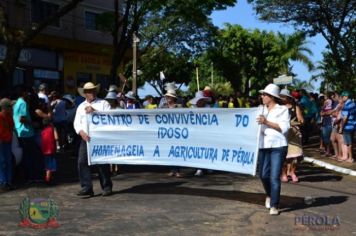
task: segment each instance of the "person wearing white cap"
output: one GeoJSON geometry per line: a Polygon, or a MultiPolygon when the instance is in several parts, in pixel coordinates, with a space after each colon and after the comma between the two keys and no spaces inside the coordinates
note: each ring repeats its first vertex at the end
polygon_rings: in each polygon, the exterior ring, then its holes
{"type": "Polygon", "coordinates": [[[303,156],[302,141],[300,127],[304,122],[302,111],[298,104],[297,105],[295,101],[288,89],[282,89],[279,96],[280,96],[284,105],[288,108],[290,116],[290,124],[291,128],[289,130],[287,138],[288,138],[288,151],[285,162],[282,169],[281,180],[283,182],[287,182],[289,181],[288,177],[291,177],[293,183],[297,183],[299,181],[297,176],[296,171],[298,160],[300,160],[303,156]]]}
{"type": "Polygon", "coordinates": [[[106,96],[105,99],[110,104],[111,110],[113,109],[117,109],[121,108],[119,106],[118,98],[117,97],[117,93],[114,91],[109,91],[106,96]]]}
{"type": "MultiPolygon", "coordinates": [[[[110,104],[111,110],[120,109],[121,109],[117,96],[117,92],[114,90],[110,91],[110,88],[109,91],[106,96],[105,99],[110,104]]],[[[112,175],[117,175],[119,171],[118,165],[116,164],[110,164],[110,171],[112,175]]]]}
{"type": "MultiPolygon", "coordinates": [[[[207,104],[210,102],[211,102],[212,98],[207,96],[205,96],[204,90],[202,91],[198,91],[195,93],[195,97],[189,101],[193,108],[202,108],[209,107],[211,106],[207,104]]],[[[203,176],[204,174],[203,169],[197,169],[194,175],[197,176],[203,176]]]]}
{"type": "MultiPolygon", "coordinates": [[[[87,151],[87,142],[91,141],[88,134],[87,125],[87,114],[96,111],[105,111],[110,110],[110,104],[106,101],[102,99],[98,99],[96,95],[101,85],[95,85],[91,82],[87,82],[82,88],[78,88],[78,91],[81,96],[85,97],[86,100],[79,105],[77,109],[74,121],[74,128],[77,134],[81,136],[81,141],[79,149],[78,158],[78,168],[79,178],[81,189],[77,194],[79,196],[93,196],[94,194],[92,181],[91,176],[91,170],[88,164],[87,151]]],[[[101,187],[103,190],[102,195],[107,196],[112,194],[112,182],[110,176],[110,165],[97,165],[99,170],[99,175],[101,187]]]]}
{"type": "MultiPolygon", "coordinates": [[[[165,99],[166,103],[162,104],[161,103],[159,108],[165,108],[172,109],[179,108],[179,106],[176,102],[177,98],[177,95],[175,90],[168,90],[165,95],[165,99]]],[[[170,169],[170,173],[167,175],[173,177],[181,178],[182,176],[180,172],[180,168],[175,166],[171,166],[170,169]]]]}
{"type": "Polygon", "coordinates": [[[269,84],[264,89],[259,91],[262,97],[263,107],[261,113],[257,119],[257,123],[261,125],[258,161],[259,159],[259,175],[267,196],[265,203],[266,208],[270,209],[270,215],[279,215],[278,206],[280,200],[281,180],[280,178],[282,166],[287,153],[287,145],[288,145],[286,136],[290,127],[290,116],[287,107],[278,104],[276,99],[280,99],[279,94],[280,90],[278,86],[274,84],[269,84]]]}
{"type": "Polygon", "coordinates": [[[38,96],[38,97],[44,99],[46,104],[49,105],[48,90],[48,85],[45,83],[41,83],[39,86],[38,91],[39,89],[38,96]]]}
{"type": "Polygon", "coordinates": [[[126,102],[126,109],[137,109],[141,108],[140,104],[137,101],[135,93],[133,91],[129,91],[129,92],[125,94],[126,102]]]}

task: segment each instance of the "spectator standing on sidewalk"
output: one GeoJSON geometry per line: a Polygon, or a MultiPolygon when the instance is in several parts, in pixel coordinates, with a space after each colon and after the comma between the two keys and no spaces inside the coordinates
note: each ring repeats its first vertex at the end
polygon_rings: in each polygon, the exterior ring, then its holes
{"type": "Polygon", "coordinates": [[[7,98],[0,99],[0,188],[4,190],[10,190],[12,187],[12,178],[13,174],[12,172],[13,168],[12,155],[12,143],[14,124],[12,116],[12,111],[11,100],[7,98]]]}
{"type": "MultiPolygon", "coordinates": [[[[94,194],[90,167],[88,164],[87,144],[90,140],[90,136],[88,135],[87,124],[87,114],[91,113],[95,111],[105,111],[110,110],[110,104],[106,101],[102,99],[97,98],[97,92],[99,91],[100,85],[95,85],[91,82],[87,82],[82,88],[78,88],[78,91],[81,96],[85,97],[85,101],[80,104],[77,109],[74,122],[74,126],[76,133],[80,135],[82,139],[80,144],[78,156],[78,168],[79,178],[81,189],[77,194],[77,196],[93,196],[94,194]]],[[[110,165],[106,164],[104,165],[97,165],[99,172],[100,184],[103,191],[101,196],[108,196],[112,194],[112,183],[110,175],[110,165]]]]}
{"type": "Polygon", "coordinates": [[[352,145],[353,133],[355,129],[355,125],[356,119],[355,120],[356,112],[356,107],[355,103],[351,99],[350,93],[347,91],[343,91],[341,94],[342,100],[344,101],[344,105],[341,112],[341,113],[342,124],[339,132],[343,134],[343,147],[342,145],[343,158],[340,160],[346,162],[353,163],[354,161],[352,153],[352,145]]]}
{"type": "Polygon", "coordinates": [[[257,123],[261,125],[260,141],[259,146],[259,154],[258,158],[259,164],[259,174],[267,196],[265,203],[266,208],[270,209],[270,215],[278,215],[279,213],[278,207],[280,199],[281,183],[280,177],[282,168],[286,155],[287,155],[288,145],[286,136],[290,127],[290,118],[288,108],[277,103],[277,100],[280,99],[279,94],[280,90],[278,86],[274,84],[268,84],[265,89],[259,91],[262,95],[263,106],[261,110],[261,114],[257,119],[257,123]]]}
{"type": "Polygon", "coordinates": [[[325,100],[320,113],[321,119],[321,131],[323,143],[325,148],[322,152],[326,157],[330,157],[332,156],[331,151],[331,139],[330,139],[332,131],[332,117],[331,115],[333,107],[333,103],[334,93],[329,91],[327,94],[326,100],[325,100]]]}

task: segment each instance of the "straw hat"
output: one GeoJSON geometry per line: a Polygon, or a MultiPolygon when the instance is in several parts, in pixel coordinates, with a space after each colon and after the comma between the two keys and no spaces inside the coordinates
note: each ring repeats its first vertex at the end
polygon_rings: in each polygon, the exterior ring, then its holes
{"type": "Polygon", "coordinates": [[[277,85],[273,84],[268,84],[264,89],[259,91],[260,94],[265,93],[277,98],[281,98],[279,97],[280,89],[277,85]]]}
{"type": "Polygon", "coordinates": [[[126,98],[136,100],[136,99],[135,95],[133,91],[130,91],[126,94],[125,95],[126,98]]]}
{"type": "Polygon", "coordinates": [[[211,97],[204,96],[204,92],[202,91],[198,91],[195,93],[195,97],[189,101],[190,104],[195,105],[196,105],[199,100],[203,99],[208,102],[212,101],[211,100],[211,97]]]}
{"type": "Polygon", "coordinates": [[[168,90],[166,94],[165,95],[165,96],[174,97],[172,98],[177,98],[177,95],[175,90],[168,90]]]}
{"type": "Polygon", "coordinates": [[[96,85],[95,84],[91,82],[88,82],[84,84],[83,88],[78,88],[78,92],[82,97],[86,97],[85,96],[84,90],[91,90],[96,89],[96,92],[98,92],[100,88],[100,84],[96,85]]]}
{"type": "Polygon", "coordinates": [[[287,89],[283,89],[281,90],[279,95],[288,96],[286,97],[293,98],[293,96],[291,96],[290,91],[287,89]]]}
{"type": "Polygon", "coordinates": [[[105,99],[110,100],[116,100],[117,98],[117,93],[114,91],[109,91],[106,96],[105,99]]]}

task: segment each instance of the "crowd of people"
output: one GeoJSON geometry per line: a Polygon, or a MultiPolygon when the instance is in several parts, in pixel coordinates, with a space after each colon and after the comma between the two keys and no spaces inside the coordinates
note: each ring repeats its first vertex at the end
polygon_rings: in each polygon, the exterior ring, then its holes
{"type": "MultiPolygon", "coordinates": [[[[61,95],[56,91],[49,91],[47,84],[41,84],[36,90],[20,86],[16,87],[16,96],[2,96],[0,102],[0,184],[2,189],[10,190],[13,185],[14,163],[18,163],[19,179],[30,183],[43,182],[52,183],[57,168],[55,154],[64,150],[70,145],[79,146],[78,157],[78,171],[81,189],[77,195],[81,196],[94,194],[87,158],[86,142],[90,140],[86,128],[86,114],[96,110],[103,111],[113,109],[170,109],[187,107],[194,108],[206,107],[215,108],[245,108],[262,106],[261,115],[257,121],[263,127],[261,132],[259,158],[259,174],[267,194],[266,207],[270,208],[270,214],[278,214],[280,183],[290,181],[296,184],[299,180],[296,172],[297,164],[303,157],[302,145],[308,142],[312,134],[319,134],[320,140],[319,152],[327,158],[349,163],[353,163],[352,148],[353,134],[355,127],[355,104],[350,93],[344,90],[340,95],[336,92],[327,92],[323,94],[307,93],[304,89],[292,91],[285,89],[280,90],[278,86],[270,84],[254,98],[241,96],[240,92],[228,97],[216,95],[208,85],[202,91],[197,91],[194,97],[180,97],[177,86],[173,83],[166,83],[164,97],[155,97],[149,94],[142,101],[131,91],[124,93],[120,91],[116,85],[112,85],[107,89],[100,90],[100,86],[89,82],[78,88],[77,96],[67,94],[61,95]],[[103,94],[102,98],[97,94],[103,94]]],[[[99,173],[100,181],[103,191],[103,196],[109,196],[112,192],[111,175],[115,175],[120,171],[117,165],[99,165],[99,173]]],[[[172,166],[168,175],[174,177],[182,177],[180,168],[172,166]]],[[[209,171],[197,169],[195,175],[200,176],[209,171]]]]}

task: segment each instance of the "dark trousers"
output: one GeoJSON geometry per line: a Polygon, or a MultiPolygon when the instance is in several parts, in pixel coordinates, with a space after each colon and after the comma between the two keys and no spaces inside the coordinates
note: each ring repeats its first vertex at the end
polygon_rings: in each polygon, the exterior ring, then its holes
{"type": "Polygon", "coordinates": [[[36,181],[43,180],[44,176],[44,161],[40,148],[36,142],[35,137],[34,135],[33,137],[23,138],[24,137],[19,137],[19,143],[23,150],[23,154],[22,163],[24,166],[25,172],[25,176],[26,180],[32,181],[36,181]]]}
{"type": "MultiPolygon", "coordinates": [[[[88,164],[87,147],[87,145],[85,141],[81,140],[78,156],[78,169],[80,184],[83,190],[92,190],[93,186],[91,176],[91,168],[88,164]]],[[[99,177],[101,188],[104,190],[111,190],[112,188],[112,183],[110,175],[110,167],[109,163],[104,165],[97,165],[99,173],[99,177]]]]}

